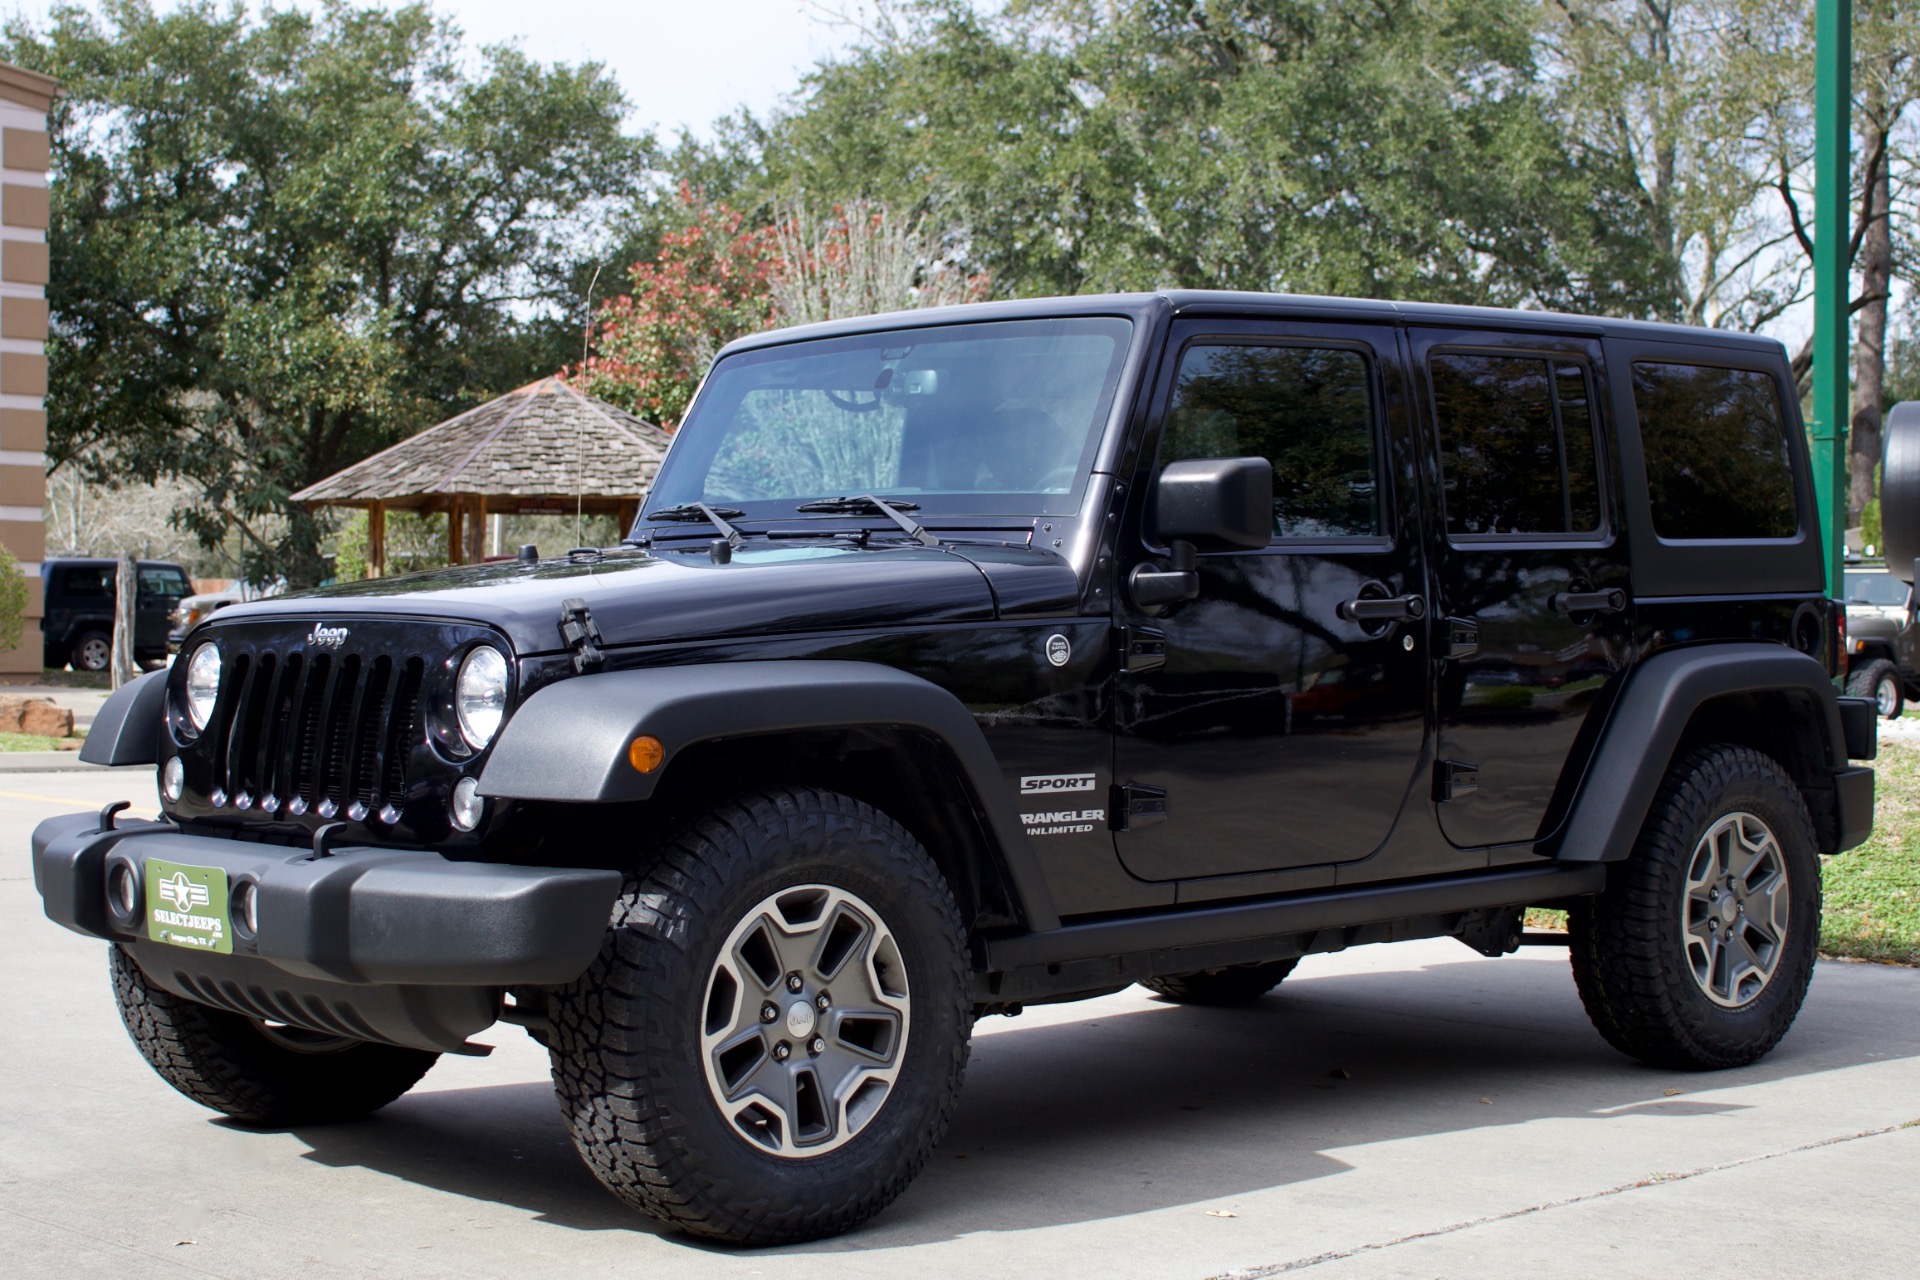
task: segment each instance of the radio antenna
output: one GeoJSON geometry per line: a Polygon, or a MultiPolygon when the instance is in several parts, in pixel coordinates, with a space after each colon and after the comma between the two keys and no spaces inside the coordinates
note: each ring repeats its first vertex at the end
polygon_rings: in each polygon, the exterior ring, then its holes
{"type": "MultiPolygon", "coordinates": [[[[584,432],[576,432],[576,514],[572,547],[583,547],[583,499],[585,478],[584,473],[584,432]]],[[[594,314],[593,309],[593,297],[603,265],[597,263],[586,294],[586,312],[583,326],[581,371],[585,375],[590,357],[590,345],[594,314]]]]}

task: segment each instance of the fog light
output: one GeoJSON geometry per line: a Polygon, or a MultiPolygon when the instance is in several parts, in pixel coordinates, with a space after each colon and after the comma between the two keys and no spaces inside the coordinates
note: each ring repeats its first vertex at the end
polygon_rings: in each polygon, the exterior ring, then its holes
{"type": "Polygon", "coordinates": [[[130,864],[123,862],[115,865],[109,874],[109,891],[110,903],[118,916],[124,919],[132,919],[135,910],[137,893],[137,884],[130,864]]]}
{"type": "Polygon", "coordinates": [[[163,768],[161,785],[163,798],[170,803],[179,801],[184,791],[184,767],[180,757],[175,756],[168,759],[163,768]]]}
{"type": "Polygon", "coordinates": [[[478,794],[478,780],[472,776],[461,779],[454,787],[449,804],[451,821],[456,828],[462,831],[473,831],[480,823],[484,815],[485,801],[478,794]]]}
{"type": "Polygon", "coordinates": [[[235,917],[249,935],[257,935],[258,930],[257,913],[257,885],[251,881],[241,881],[234,886],[232,906],[235,917]]]}

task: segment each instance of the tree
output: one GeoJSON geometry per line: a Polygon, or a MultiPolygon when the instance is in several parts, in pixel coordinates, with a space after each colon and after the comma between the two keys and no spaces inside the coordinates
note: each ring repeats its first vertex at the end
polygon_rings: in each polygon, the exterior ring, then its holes
{"type": "Polygon", "coordinates": [[[816,217],[801,200],[789,207],[771,230],[776,256],[769,280],[775,317],[781,324],[799,324],[909,309],[958,304],[986,299],[989,283],[985,274],[971,274],[950,260],[950,250],[963,233],[941,226],[931,210],[912,220],[875,201],[857,200],[850,205],[836,206],[828,217],[816,217]]]}
{"type": "Polygon", "coordinates": [[[107,0],[100,15],[63,8],[42,31],[17,18],[6,27],[4,56],[62,81],[53,116],[52,316],[48,459],[99,480],[181,478],[195,495],[178,518],[209,547],[237,531],[244,544],[243,577],[314,582],[321,572],[318,523],[287,495],[407,433],[556,367],[566,358],[570,277],[600,210],[633,200],[651,143],[621,135],[622,95],[598,65],[544,66],[507,47],[467,57],[451,24],[417,4],[389,11],[330,0],[318,12],[219,10],[203,0],[159,17],[144,0],[107,0]]]}
{"type": "Polygon", "coordinates": [[[18,647],[21,641],[24,628],[24,617],[29,598],[28,583],[15,558],[5,546],[0,546],[0,652],[9,652],[18,647]]]}
{"type": "Polygon", "coordinates": [[[1643,244],[1643,218],[1620,174],[1573,151],[1550,118],[1529,4],[1453,0],[1028,0],[991,19],[960,3],[932,1],[895,8],[858,49],[813,74],[794,106],[759,129],[734,135],[762,160],[752,180],[700,153],[692,160],[743,183],[728,198],[757,208],[797,189],[816,202],[871,198],[906,211],[934,203],[967,230],[960,260],[988,272],[1001,295],[1192,285],[1646,311],[1671,292],[1643,244]]]}

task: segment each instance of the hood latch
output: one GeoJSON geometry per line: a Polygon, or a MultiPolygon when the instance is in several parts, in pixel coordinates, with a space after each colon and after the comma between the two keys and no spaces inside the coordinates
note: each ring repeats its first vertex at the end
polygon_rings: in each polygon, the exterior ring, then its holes
{"type": "Polygon", "coordinates": [[[602,636],[592,617],[586,600],[574,596],[563,601],[559,626],[561,637],[572,656],[572,664],[577,675],[600,670],[605,660],[600,647],[602,636]]]}

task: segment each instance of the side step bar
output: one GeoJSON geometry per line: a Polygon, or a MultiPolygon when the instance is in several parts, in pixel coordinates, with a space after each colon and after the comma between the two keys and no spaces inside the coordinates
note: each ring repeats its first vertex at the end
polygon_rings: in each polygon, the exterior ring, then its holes
{"type": "Polygon", "coordinates": [[[1254,940],[1491,908],[1529,905],[1599,892],[1606,880],[1605,865],[1549,863],[1444,879],[1365,886],[1259,901],[1078,924],[985,942],[985,972],[1008,971],[1092,959],[1254,940]]]}

